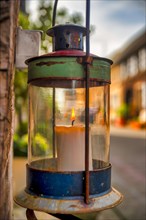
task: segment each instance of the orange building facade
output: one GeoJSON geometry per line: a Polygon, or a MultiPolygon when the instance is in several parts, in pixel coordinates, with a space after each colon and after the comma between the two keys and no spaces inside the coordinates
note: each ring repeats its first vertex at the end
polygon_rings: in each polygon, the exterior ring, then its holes
{"type": "Polygon", "coordinates": [[[141,126],[145,126],[146,120],[146,31],[143,31],[133,40],[129,43],[119,52],[115,53],[112,59],[114,60],[114,64],[112,68],[111,79],[112,82],[111,87],[111,91],[110,98],[111,102],[110,106],[111,112],[111,122],[117,124],[122,124],[134,122],[141,125],[141,126]]]}

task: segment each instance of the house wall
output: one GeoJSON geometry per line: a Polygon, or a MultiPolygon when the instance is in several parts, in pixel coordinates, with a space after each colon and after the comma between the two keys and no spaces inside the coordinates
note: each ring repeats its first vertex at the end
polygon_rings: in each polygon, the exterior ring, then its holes
{"type": "MultiPolygon", "coordinates": [[[[131,48],[136,46],[136,50],[131,51],[133,50],[127,52],[129,44],[122,52],[122,54],[123,54],[125,50],[128,55],[126,57],[122,56],[117,59],[118,61],[113,65],[111,75],[112,82],[111,87],[111,96],[110,94],[111,103],[110,108],[111,106],[111,121],[114,122],[118,116],[117,111],[118,113],[118,109],[125,103],[128,106],[129,110],[128,118],[131,119],[137,118],[138,119],[142,111],[146,113],[146,79],[146,46],[145,41],[138,46],[135,42],[139,42],[137,38],[130,46],[131,48]]],[[[113,56],[116,57],[116,54],[113,56]]],[[[117,55],[118,57],[118,52],[117,55]]]]}

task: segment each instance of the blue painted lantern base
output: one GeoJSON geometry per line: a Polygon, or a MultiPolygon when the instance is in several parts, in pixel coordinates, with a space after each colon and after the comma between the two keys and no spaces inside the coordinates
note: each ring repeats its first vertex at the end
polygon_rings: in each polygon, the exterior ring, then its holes
{"type": "MultiPolygon", "coordinates": [[[[78,199],[83,197],[84,196],[85,188],[85,171],[75,172],[58,172],[46,170],[37,169],[39,161],[36,161],[32,163],[36,163],[33,168],[31,166],[27,165],[27,181],[26,192],[30,194],[35,195],[46,198],[63,199],[78,199]]],[[[89,184],[90,188],[90,198],[100,196],[106,194],[111,191],[111,165],[108,166],[108,167],[91,171],[90,172],[90,180],[89,184]]],[[[45,165],[45,160],[44,163],[45,165]]]]}
{"type": "Polygon", "coordinates": [[[105,168],[90,171],[90,197],[89,204],[85,204],[84,199],[85,171],[77,172],[61,172],[49,171],[45,166],[44,170],[40,170],[40,163],[48,164],[48,160],[34,161],[32,164],[33,168],[27,164],[27,184],[26,189],[19,193],[14,199],[16,203],[22,207],[38,211],[42,211],[47,213],[74,214],[78,214],[95,212],[111,208],[119,204],[123,200],[123,196],[118,191],[111,187],[111,165],[105,168]]]}

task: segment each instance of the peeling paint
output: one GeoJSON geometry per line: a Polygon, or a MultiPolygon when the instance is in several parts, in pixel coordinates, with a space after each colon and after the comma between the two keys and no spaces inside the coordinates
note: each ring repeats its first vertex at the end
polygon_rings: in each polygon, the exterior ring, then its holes
{"type": "Polygon", "coordinates": [[[51,61],[47,62],[42,62],[36,63],[36,66],[45,66],[43,65],[49,66],[57,64],[64,64],[66,62],[58,62],[54,61],[51,61]]]}

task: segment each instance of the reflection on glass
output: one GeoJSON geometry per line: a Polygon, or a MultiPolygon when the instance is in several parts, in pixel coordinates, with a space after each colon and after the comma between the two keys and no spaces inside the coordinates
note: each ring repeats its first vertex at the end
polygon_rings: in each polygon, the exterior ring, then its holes
{"type": "MultiPolygon", "coordinates": [[[[55,88],[55,115],[53,115],[53,88],[47,86],[29,85],[29,106],[30,110],[29,121],[29,163],[33,167],[46,170],[65,171],[81,171],[85,170],[85,88],[83,88],[84,82],[77,82],[73,79],[68,86],[59,87],[55,88]],[[55,142],[53,142],[53,131],[55,132],[54,136],[55,138],[55,142]],[[82,84],[82,88],[78,86],[82,84]],[[52,124],[54,120],[56,124],[52,124]]],[[[89,169],[92,170],[108,166],[109,162],[109,85],[97,84],[94,82],[91,86],[89,92],[89,110],[90,114],[89,135],[89,169]]]]}

